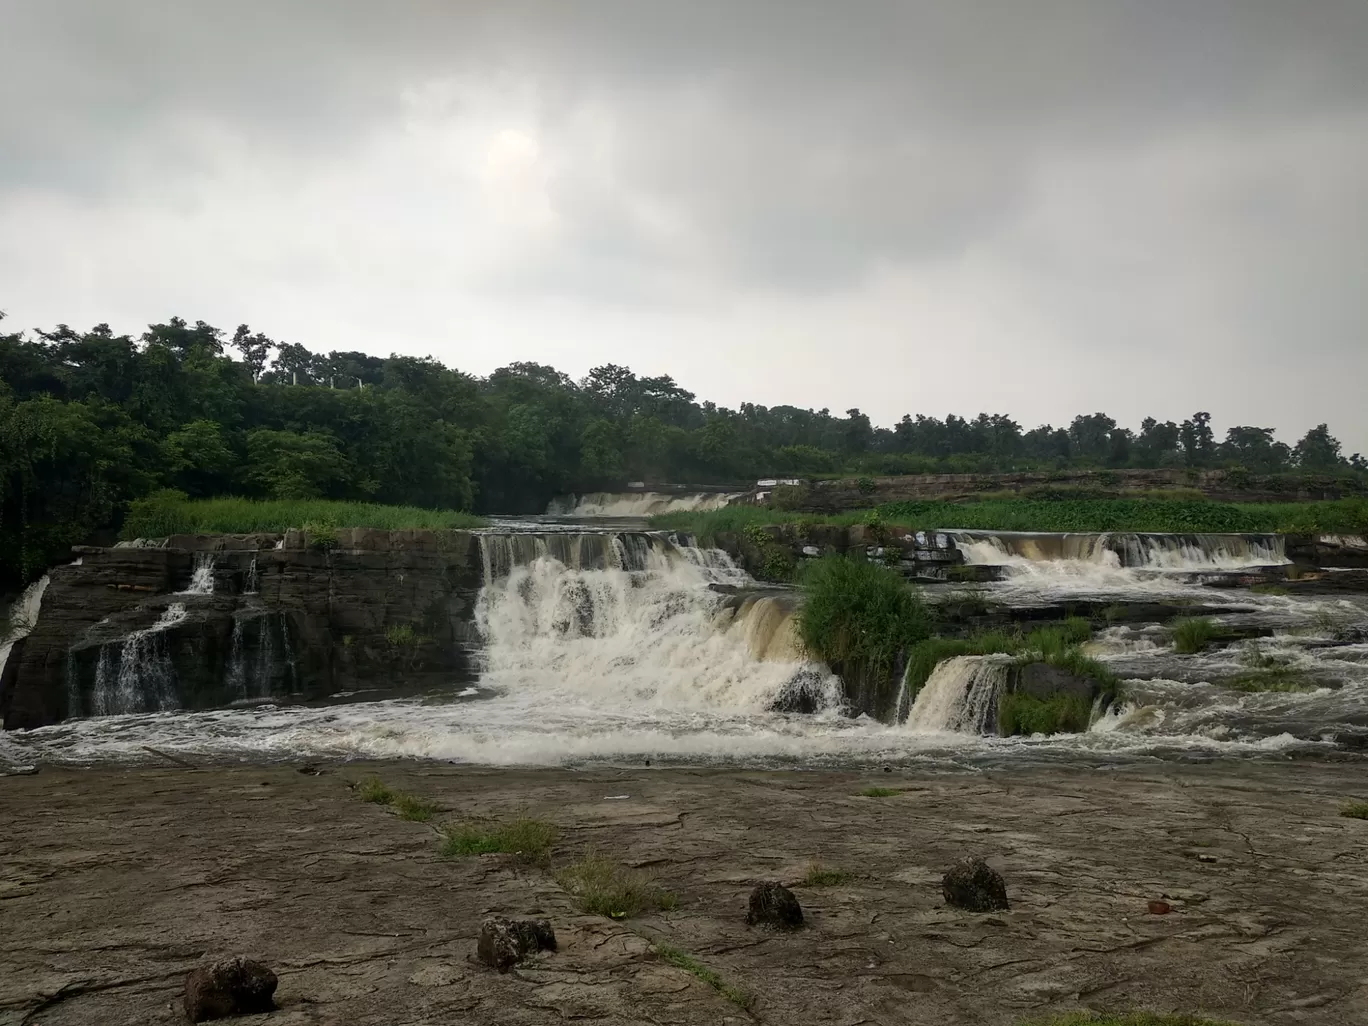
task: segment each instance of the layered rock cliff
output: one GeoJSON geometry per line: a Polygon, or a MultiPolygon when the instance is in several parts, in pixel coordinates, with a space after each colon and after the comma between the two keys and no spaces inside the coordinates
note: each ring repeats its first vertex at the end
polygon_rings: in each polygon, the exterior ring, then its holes
{"type": "Polygon", "coordinates": [[[222,706],[273,697],[315,698],[360,688],[402,672],[411,678],[426,671],[441,672],[446,680],[475,672],[472,660],[478,641],[472,614],[483,575],[478,537],[459,531],[386,531],[357,529],[312,538],[299,530],[280,535],[177,536],[149,545],[77,549],[81,564],[54,568],[34,630],[14,646],[0,679],[0,716],[6,729],[33,728],[74,716],[222,706]]]}

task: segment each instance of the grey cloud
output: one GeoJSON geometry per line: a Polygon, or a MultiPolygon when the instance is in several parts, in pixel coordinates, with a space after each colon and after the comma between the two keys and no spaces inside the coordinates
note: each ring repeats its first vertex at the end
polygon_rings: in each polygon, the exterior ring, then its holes
{"type": "MultiPolygon", "coordinates": [[[[263,238],[249,267],[231,247],[221,271],[345,290],[385,274],[387,287],[458,291],[489,303],[576,302],[588,310],[632,306],[639,317],[829,299],[836,310],[878,275],[979,274],[967,295],[1013,294],[1042,323],[1030,340],[1051,368],[1037,384],[1074,394],[1115,387],[1117,377],[1075,365],[1064,382],[1057,362],[1086,352],[1093,360],[1276,357],[1293,339],[1301,351],[1341,362],[1335,401],[1368,447],[1368,421],[1338,382],[1364,373],[1367,307],[1356,284],[1368,274],[1368,6],[1362,0],[565,0],[375,3],[370,0],[0,0],[0,206],[40,192],[97,217],[181,204],[254,225],[263,238]],[[406,96],[447,82],[513,82],[531,98],[513,126],[545,147],[545,194],[556,224],[510,258],[445,267],[447,242],[484,211],[468,168],[439,181],[376,158],[405,139],[406,96]],[[326,206],[280,200],[301,183],[355,177],[336,189],[343,228],[328,222],[326,206]],[[344,243],[386,254],[348,267],[344,243]]],[[[434,117],[434,132],[471,114],[460,95],[434,117]]],[[[25,269],[30,253],[0,245],[0,269],[25,269]]],[[[880,294],[890,339],[907,313],[880,294]]]]}

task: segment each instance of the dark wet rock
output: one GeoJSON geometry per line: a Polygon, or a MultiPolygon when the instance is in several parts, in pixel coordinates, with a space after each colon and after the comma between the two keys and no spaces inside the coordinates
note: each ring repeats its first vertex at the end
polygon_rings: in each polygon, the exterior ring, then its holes
{"type": "Polygon", "coordinates": [[[1031,662],[1014,670],[1009,688],[1012,692],[1042,699],[1047,699],[1064,696],[1086,698],[1089,702],[1096,698],[1100,690],[1100,684],[1092,678],[1078,675],[1044,662],[1031,662]]]}
{"type": "Polygon", "coordinates": [[[185,606],[184,618],[148,637],[144,656],[155,657],[156,679],[145,688],[148,712],[171,703],[186,710],[222,707],[244,700],[296,695],[315,698],[393,677],[396,656],[388,632],[396,625],[422,624],[422,640],[403,656],[406,665],[463,679],[473,673],[479,641],[472,614],[483,576],[478,537],[463,531],[338,530],[338,547],[329,553],[311,550],[301,541],[275,549],[279,535],[178,535],[155,547],[81,548],[82,564],[52,567],[35,628],[11,653],[0,676],[0,719],[5,729],[31,729],[93,711],[101,665],[119,667],[127,637],[156,625],[172,605],[185,606]],[[209,552],[214,558],[214,593],[183,595],[197,564],[209,552]]]}
{"type": "Polygon", "coordinates": [[[549,921],[544,919],[514,919],[493,916],[482,923],[477,946],[477,957],[486,964],[502,972],[508,972],[510,968],[542,950],[556,951],[557,945],[556,937],[549,921]]]}
{"type": "Polygon", "coordinates": [[[259,962],[237,957],[194,969],[186,978],[184,1002],[188,1019],[195,1023],[234,1016],[260,1014],[275,1009],[273,997],[278,983],[275,973],[259,962]]]}
{"type": "Polygon", "coordinates": [[[811,714],[825,709],[827,703],[826,684],[826,675],[816,670],[803,670],[796,673],[783,687],[770,704],[770,711],[775,712],[811,714]]]}
{"type": "Polygon", "coordinates": [[[1010,909],[1002,877],[979,856],[969,856],[954,864],[944,876],[942,886],[944,898],[947,904],[973,912],[990,912],[1010,909]]]}
{"type": "Polygon", "coordinates": [[[750,894],[747,918],[748,925],[780,930],[792,930],[801,927],[804,921],[801,905],[792,891],[777,882],[769,881],[757,885],[750,894]]]}

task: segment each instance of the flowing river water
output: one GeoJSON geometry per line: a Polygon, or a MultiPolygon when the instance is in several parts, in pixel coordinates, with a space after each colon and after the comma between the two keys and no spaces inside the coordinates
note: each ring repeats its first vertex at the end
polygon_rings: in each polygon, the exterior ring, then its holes
{"type": "MultiPolygon", "coordinates": [[[[10,736],[4,744],[30,757],[82,762],[145,758],[147,747],[214,760],[410,757],[492,765],[575,765],[594,763],[825,766],[920,763],[943,767],[1048,761],[1094,764],[1152,758],[1253,757],[1333,750],[1368,737],[1368,596],[1297,597],[1207,586],[1221,575],[1286,562],[1279,538],[950,533],[969,562],[1000,567],[1001,580],[975,587],[989,601],[1021,609],[1063,602],[1200,604],[1223,626],[1252,637],[1199,655],[1177,655],[1163,623],[1128,622],[1099,631],[1088,650],[1125,679],[1126,704],[1098,717],[1087,732],[1053,737],[1001,738],[980,733],[986,708],[1005,674],[999,660],[970,658],[942,662],[899,724],[842,714],[839,680],[804,656],[793,629],[797,594],[759,587],[724,554],[666,534],[645,532],[645,520],[562,516],[499,523],[481,534],[485,576],[476,615],[484,646],[477,680],[435,684],[420,695],[336,695],[324,704],[263,704],[201,712],[161,711],[92,716],[10,736]],[[1292,668],[1315,687],[1301,692],[1242,693],[1219,684],[1253,664],[1292,668]],[[774,712],[798,688],[812,712],[774,712]]],[[[950,584],[926,588],[928,602],[961,594],[950,584]]],[[[197,575],[192,588],[213,587],[209,573],[197,575]]]]}

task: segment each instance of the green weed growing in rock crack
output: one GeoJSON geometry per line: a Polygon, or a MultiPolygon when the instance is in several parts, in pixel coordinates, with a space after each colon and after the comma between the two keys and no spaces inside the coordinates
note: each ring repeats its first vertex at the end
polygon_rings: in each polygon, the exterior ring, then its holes
{"type": "Polygon", "coordinates": [[[684,970],[712,988],[727,1000],[744,1009],[750,1009],[754,998],[745,989],[729,983],[715,971],[688,953],[666,944],[657,942],[655,946],[657,954],[661,960],[684,970]]]}

